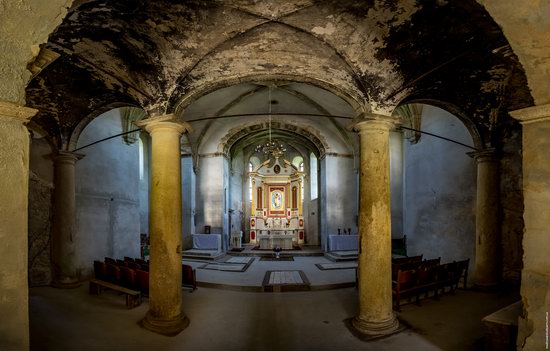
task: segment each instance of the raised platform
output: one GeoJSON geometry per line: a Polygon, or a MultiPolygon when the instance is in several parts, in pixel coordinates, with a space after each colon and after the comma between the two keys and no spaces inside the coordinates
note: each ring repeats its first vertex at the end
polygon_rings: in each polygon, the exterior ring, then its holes
{"type": "MultiPolygon", "coordinates": [[[[301,249],[285,250],[281,250],[281,256],[288,256],[290,255],[296,257],[309,257],[324,256],[324,253],[319,246],[308,246],[304,245],[299,247],[301,249]]],[[[242,256],[255,257],[274,257],[275,253],[271,250],[253,249],[257,246],[250,244],[245,244],[243,251],[239,252],[228,251],[227,254],[228,255],[236,257],[242,256]]]]}
{"type": "Polygon", "coordinates": [[[224,252],[215,250],[188,249],[190,250],[185,250],[182,255],[183,259],[192,259],[211,260],[215,260],[220,258],[224,256],[225,254],[224,252]]]}
{"type": "Polygon", "coordinates": [[[328,259],[334,262],[349,261],[354,261],[358,259],[358,251],[356,250],[351,250],[349,251],[333,251],[324,253],[324,256],[328,259]]]}

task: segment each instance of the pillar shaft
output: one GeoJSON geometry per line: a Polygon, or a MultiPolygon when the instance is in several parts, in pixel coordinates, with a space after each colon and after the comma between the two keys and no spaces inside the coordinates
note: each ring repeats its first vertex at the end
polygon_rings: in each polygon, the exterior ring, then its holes
{"type": "Polygon", "coordinates": [[[188,325],[189,321],[182,312],[182,276],[182,258],[181,249],[182,217],[181,165],[180,158],[180,140],[182,133],[189,129],[182,125],[171,121],[173,116],[162,116],[164,117],[146,120],[140,123],[150,134],[152,139],[150,215],[150,274],[149,309],[142,323],[145,328],[166,335],[176,335],[188,325]]]}
{"type": "Polygon", "coordinates": [[[476,254],[474,284],[480,287],[490,287],[499,284],[501,274],[500,247],[501,243],[500,238],[499,207],[499,163],[494,149],[489,149],[471,154],[477,160],[477,197],[476,220],[476,254]]]}
{"type": "Polygon", "coordinates": [[[390,194],[389,132],[394,124],[388,119],[380,120],[379,119],[361,121],[354,128],[359,131],[360,139],[360,168],[359,191],[360,198],[359,221],[358,292],[359,298],[359,313],[354,319],[352,323],[357,330],[367,335],[376,336],[386,335],[397,330],[399,325],[392,308],[391,263],[391,227],[390,194]]]}
{"type": "Polygon", "coordinates": [[[0,315],[4,316],[0,321],[0,350],[29,350],[28,271],[28,190],[29,168],[29,136],[25,123],[38,111],[10,103],[0,101],[0,238],[0,315]]]}
{"type": "Polygon", "coordinates": [[[53,286],[62,288],[78,286],[78,278],[75,266],[76,205],[75,165],[77,161],[83,157],[83,155],[65,151],[60,151],[54,157],[54,181],[55,185],[54,196],[54,212],[51,243],[51,254],[53,273],[53,286]]]}

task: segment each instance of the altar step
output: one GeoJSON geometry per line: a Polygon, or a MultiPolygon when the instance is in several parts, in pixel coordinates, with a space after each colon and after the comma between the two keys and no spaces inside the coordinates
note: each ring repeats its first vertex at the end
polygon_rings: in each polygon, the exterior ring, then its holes
{"type": "Polygon", "coordinates": [[[221,251],[213,250],[209,250],[189,249],[191,250],[187,250],[183,251],[182,258],[185,259],[191,259],[212,260],[216,260],[226,255],[225,254],[225,253],[221,251]]]}
{"type": "MultiPolygon", "coordinates": [[[[318,246],[303,245],[298,248],[300,249],[288,250],[282,250],[280,254],[284,256],[306,257],[324,256],[324,251],[318,246]]],[[[243,251],[239,252],[229,250],[225,254],[235,257],[272,257],[276,254],[271,250],[263,250],[253,249],[257,246],[250,244],[243,245],[244,249],[243,251]]]]}
{"type": "Polygon", "coordinates": [[[358,258],[358,251],[354,250],[350,251],[334,251],[326,252],[324,255],[326,258],[334,262],[351,261],[357,260],[358,258]]]}

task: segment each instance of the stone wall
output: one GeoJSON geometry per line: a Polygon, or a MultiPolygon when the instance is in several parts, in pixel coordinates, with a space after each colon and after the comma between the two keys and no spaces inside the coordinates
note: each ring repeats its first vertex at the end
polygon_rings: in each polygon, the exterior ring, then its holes
{"type": "Polygon", "coordinates": [[[193,159],[190,155],[188,156],[182,157],[181,163],[182,181],[182,245],[184,249],[192,249],[192,239],[191,234],[195,233],[195,223],[194,219],[195,215],[195,174],[193,168],[193,159]]]}
{"type": "Polygon", "coordinates": [[[501,221],[502,225],[501,230],[502,252],[502,275],[504,282],[514,285],[520,284],[523,254],[522,242],[524,229],[525,227],[523,217],[524,203],[522,187],[522,132],[521,127],[518,122],[507,121],[503,129],[502,142],[502,149],[500,163],[500,185],[501,221]]]}
{"type": "Polygon", "coordinates": [[[204,226],[207,225],[211,226],[211,233],[219,234],[223,234],[224,224],[224,166],[225,158],[220,155],[209,155],[200,157],[197,183],[196,214],[197,219],[195,233],[204,233],[204,226]]]}
{"type": "Polygon", "coordinates": [[[321,162],[321,233],[321,246],[326,249],[327,235],[337,234],[340,227],[343,235],[343,230],[351,229],[354,234],[358,233],[357,227],[358,199],[357,195],[358,191],[357,175],[354,169],[354,159],[350,157],[327,155],[321,162]]]}
{"type": "MultiPolygon", "coordinates": [[[[474,267],[475,249],[475,207],[476,185],[476,162],[465,153],[471,150],[459,145],[424,134],[418,143],[413,145],[404,140],[404,225],[403,232],[407,235],[409,255],[424,254],[425,258],[441,257],[442,262],[470,258],[470,270],[474,267]]],[[[472,146],[472,138],[462,122],[450,114],[436,107],[424,106],[421,130],[440,135],[472,146]]]]}
{"type": "MultiPolygon", "coordinates": [[[[91,274],[93,260],[101,260],[106,256],[121,258],[125,256],[140,257],[140,235],[139,172],[139,153],[138,142],[127,146],[121,136],[79,151],[86,156],[76,164],[76,195],[77,199],[76,216],[77,234],[75,239],[76,267],[84,278],[91,274]]],[[[78,142],[79,147],[122,132],[120,110],[116,109],[103,114],[91,122],[84,130],[78,142]]]]}
{"type": "Polygon", "coordinates": [[[53,192],[53,173],[52,150],[45,138],[36,137],[31,140],[30,156],[29,201],[29,286],[38,286],[49,285],[52,280],[50,246],[51,226],[51,222],[53,214],[52,200],[53,192]]]}

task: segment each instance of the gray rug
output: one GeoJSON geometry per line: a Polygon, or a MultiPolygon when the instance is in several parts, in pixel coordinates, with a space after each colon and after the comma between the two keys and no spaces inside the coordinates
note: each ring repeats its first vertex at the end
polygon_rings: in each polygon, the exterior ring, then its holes
{"type": "Polygon", "coordinates": [[[330,270],[349,269],[353,269],[357,267],[357,262],[347,262],[343,263],[327,263],[315,264],[315,266],[321,270],[330,270]]]}
{"type": "Polygon", "coordinates": [[[213,270],[231,272],[245,272],[248,268],[254,261],[254,257],[233,257],[224,262],[216,262],[208,263],[202,266],[198,267],[200,269],[213,270]]]}

